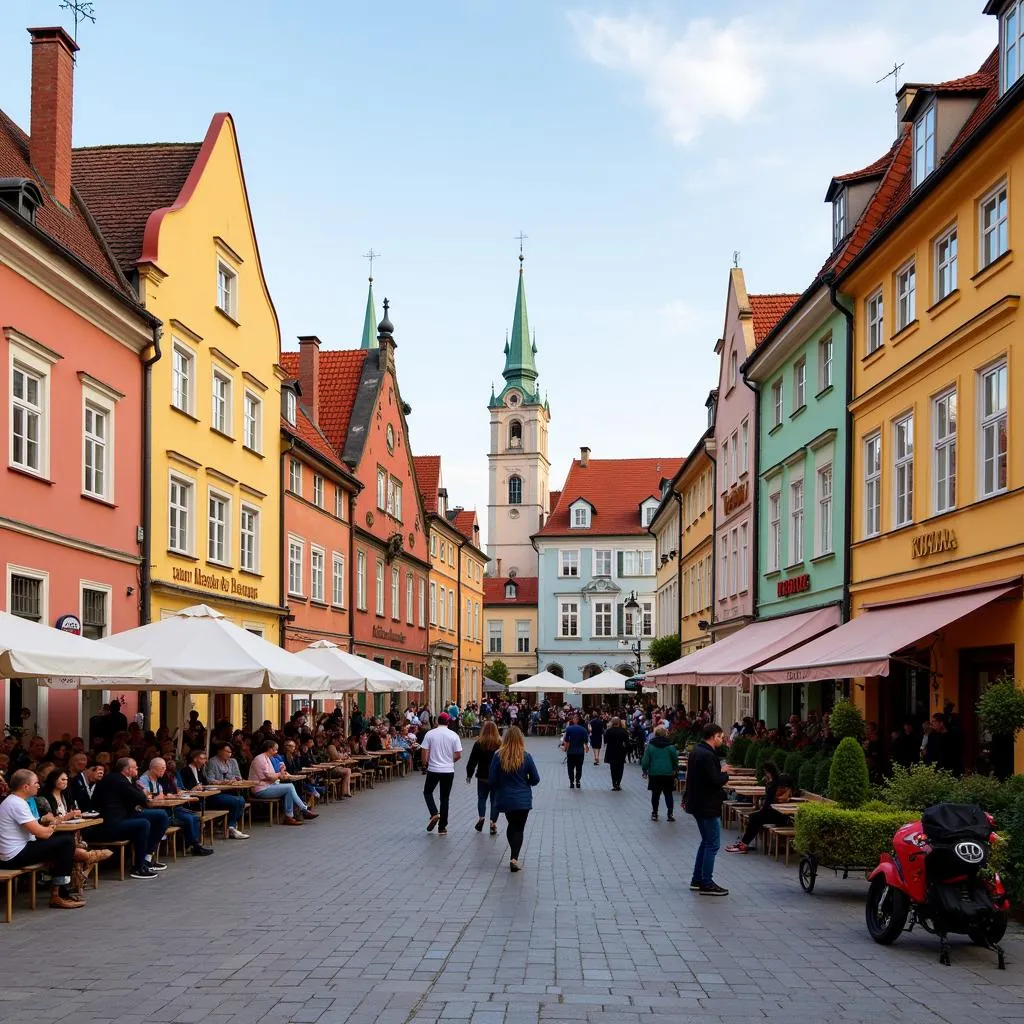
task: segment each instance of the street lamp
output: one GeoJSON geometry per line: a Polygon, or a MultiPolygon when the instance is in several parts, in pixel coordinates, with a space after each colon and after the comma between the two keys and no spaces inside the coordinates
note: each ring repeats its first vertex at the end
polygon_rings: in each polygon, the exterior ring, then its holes
{"type": "Polygon", "coordinates": [[[632,617],[634,624],[634,633],[626,635],[625,639],[621,642],[628,647],[635,657],[637,662],[637,675],[643,675],[642,662],[642,647],[641,606],[637,600],[637,593],[632,590],[623,606],[624,612],[632,617]],[[630,640],[635,634],[636,642],[630,644],[630,640]]]}

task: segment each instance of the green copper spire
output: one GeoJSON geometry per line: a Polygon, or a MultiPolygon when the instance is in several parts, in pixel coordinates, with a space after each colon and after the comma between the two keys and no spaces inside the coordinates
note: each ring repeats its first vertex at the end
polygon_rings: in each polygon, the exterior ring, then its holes
{"type": "Polygon", "coordinates": [[[373,278],[372,275],[369,279],[369,285],[367,302],[360,349],[378,349],[377,334],[377,321],[373,291],[373,278]]]}
{"type": "Polygon", "coordinates": [[[502,375],[506,383],[499,395],[491,399],[490,406],[501,406],[510,389],[519,390],[524,403],[540,402],[536,381],[538,377],[535,356],[537,350],[529,328],[523,268],[524,257],[521,252],[518,286],[511,337],[506,336],[504,349],[505,363],[502,375]]]}

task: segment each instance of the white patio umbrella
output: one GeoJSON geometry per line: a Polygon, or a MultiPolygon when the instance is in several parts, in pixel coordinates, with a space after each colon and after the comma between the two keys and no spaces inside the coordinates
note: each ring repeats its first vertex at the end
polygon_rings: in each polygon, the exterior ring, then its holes
{"type": "Polygon", "coordinates": [[[571,688],[574,684],[546,670],[511,685],[507,688],[512,692],[523,693],[532,693],[552,691],[557,692],[564,692],[571,688]]]}
{"type": "Polygon", "coordinates": [[[625,684],[628,677],[609,669],[581,682],[569,684],[568,691],[575,694],[626,694],[625,684]]]}
{"type": "Polygon", "coordinates": [[[297,653],[297,657],[323,672],[329,677],[331,693],[363,692],[368,693],[401,692],[420,691],[423,686],[422,681],[416,677],[402,673],[370,660],[343,650],[332,642],[324,640],[315,643],[297,653]]]}

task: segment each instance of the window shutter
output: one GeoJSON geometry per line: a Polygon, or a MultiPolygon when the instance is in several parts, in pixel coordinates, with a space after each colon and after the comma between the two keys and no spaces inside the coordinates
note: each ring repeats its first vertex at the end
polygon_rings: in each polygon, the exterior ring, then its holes
{"type": "Polygon", "coordinates": [[[621,578],[623,575],[623,553],[621,550],[616,552],[617,566],[617,576],[621,578]]]}
{"type": "Polygon", "coordinates": [[[617,636],[623,636],[625,632],[624,627],[624,607],[622,603],[617,603],[616,607],[617,615],[617,636]]]}

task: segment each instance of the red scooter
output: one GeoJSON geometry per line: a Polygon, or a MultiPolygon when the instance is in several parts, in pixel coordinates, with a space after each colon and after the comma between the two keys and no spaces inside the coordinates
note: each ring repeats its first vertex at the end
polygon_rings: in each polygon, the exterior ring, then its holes
{"type": "Polygon", "coordinates": [[[905,825],[895,833],[892,853],[881,854],[880,863],[871,874],[866,906],[866,922],[869,935],[879,944],[892,944],[906,928],[909,932],[917,924],[940,938],[940,963],[950,965],[949,934],[966,934],[975,944],[996,951],[999,969],[1005,969],[1004,953],[999,943],[1006,931],[1010,904],[998,874],[986,868],[991,845],[998,840],[993,830],[994,818],[974,805],[943,803],[925,809],[919,822],[905,825]]]}

